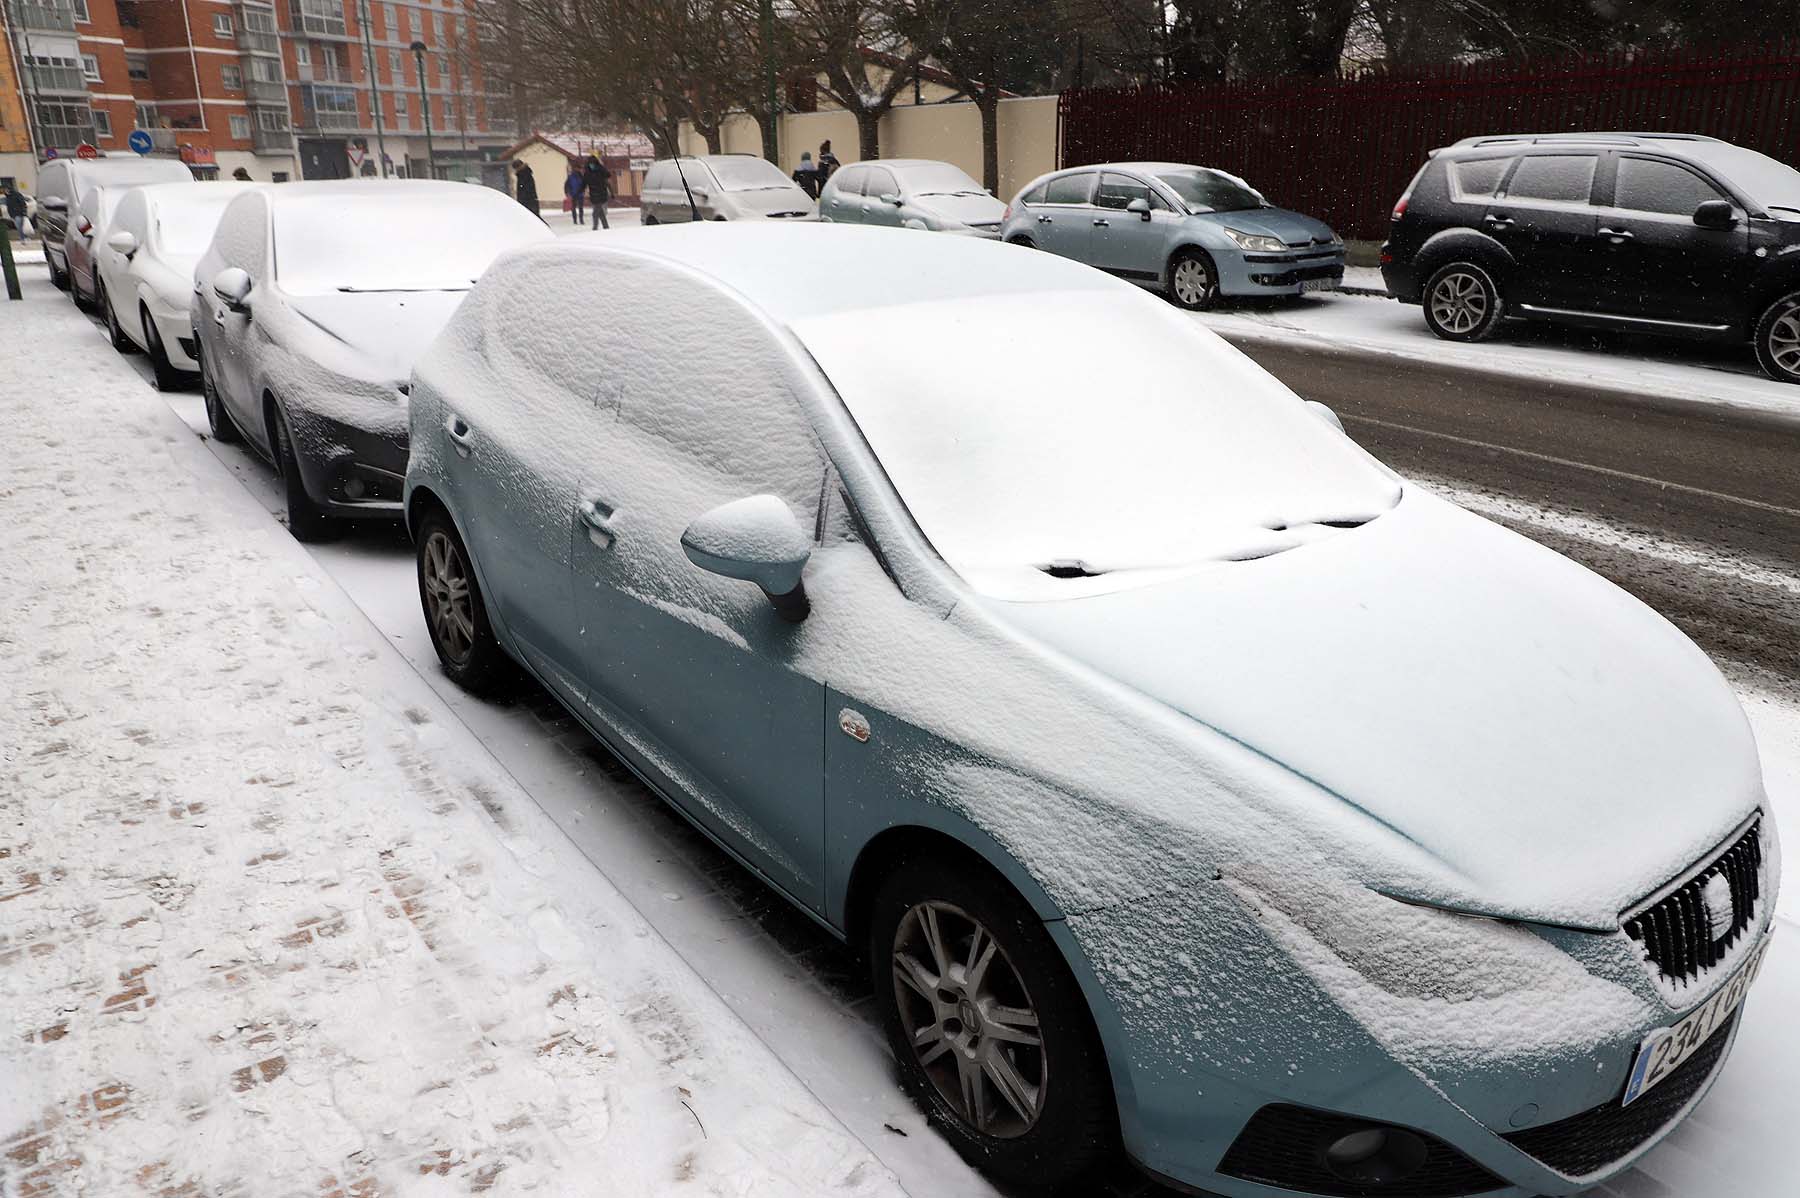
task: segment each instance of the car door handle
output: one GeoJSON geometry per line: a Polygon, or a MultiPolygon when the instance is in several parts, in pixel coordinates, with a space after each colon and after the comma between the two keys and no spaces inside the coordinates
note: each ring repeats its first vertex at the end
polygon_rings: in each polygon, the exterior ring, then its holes
{"type": "Polygon", "coordinates": [[[1620,244],[1627,240],[1633,239],[1634,235],[1631,230],[1624,228],[1612,228],[1600,227],[1596,231],[1599,235],[1607,237],[1615,244],[1620,244]]]}
{"type": "Polygon", "coordinates": [[[1046,215],[1040,215],[1036,218],[1038,223],[1045,224],[1053,223],[1053,217],[1046,215]]]}
{"type": "Polygon", "coordinates": [[[1515,223],[1512,218],[1494,214],[1489,214],[1484,218],[1487,223],[1496,227],[1503,228],[1510,227],[1515,223]]]}
{"type": "Polygon", "coordinates": [[[446,420],[444,428],[457,453],[464,458],[469,457],[474,441],[474,431],[461,417],[453,415],[446,420]]]}
{"type": "Polygon", "coordinates": [[[587,528],[590,541],[598,548],[605,550],[611,548],[616,538],[616,533],[611,523],[615,508],[595,498],[585,498],[576,503],[577,516],[587,528]]]}
{"type": "Polygon", "coordinates": [[[1092,222],[1093,225],[1097,227],[1110,227],[1110,223],[1107,219],[1101,218],[1095,218],[1092,222]]]}
{"type": "Polygon", "coordinates": [[[214,308],[214,320],[216,325],[222,328],[226,322],[226,317],[225,310],[221,305],[214,308]]]}

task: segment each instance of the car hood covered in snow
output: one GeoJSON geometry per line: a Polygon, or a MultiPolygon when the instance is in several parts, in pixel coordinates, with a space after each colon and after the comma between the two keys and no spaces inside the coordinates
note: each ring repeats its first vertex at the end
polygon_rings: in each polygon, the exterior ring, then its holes
{"type": "Polygon", "coordinates": [[[1332,229],[1322,221],[1293,211],[1276,208],[1255,209],[1203,214],[1200,219],[1230,227],[1244,233],[1274,236],[1290,246],[1305,245],[1317,241],[1330,242],[1334,236],[1332,229]]]}
{"type": "Polygon", "coordinates": [[[914,202],[941,219],[969,225],[998,224],[1003,218],[1007,205],[987,193],[970,194],[922,194],[915,197],[914,202]]]}
{"type": "Polygon", "coordinates": [[[986,603],[1006,620],[1099,671],[1279,762],[1437,859],[1459,883],[1454,893],[1407,894],[1408,884],[1364,880],[1395,895],[1478,913],[1601,929],[1617,928],[1619,913],[1729,835],[1762,798],[1758,760],[1743,714],[1710,660],[1661,617],[1600,577],[1494,524],[1411,488],[1397,508],[1364,525],[1257,560],[1208,564],[1176,578],[1059,601],[986,603]]]}
{"type": "Polygon", "coordinates": [[[293,312],[355,353],[368,360],[370,378],[406,380],[419,353],[436,338],[460,304],[466,291],[407,291],[343,292],[327,295],[286,297],[293,312]]]}

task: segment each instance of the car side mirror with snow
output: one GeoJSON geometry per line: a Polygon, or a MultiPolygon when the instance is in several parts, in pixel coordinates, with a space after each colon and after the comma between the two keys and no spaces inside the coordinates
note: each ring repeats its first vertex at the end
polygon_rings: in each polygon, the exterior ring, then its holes
{"type": "Polygon", "coordinates": [[[213,278],[213,293],[228,307],[234,310],[241,310],[247,306],[247,299],[253,285],[248,273],[241,268],[231,267],[221,271],[213,278]]]}
{"type": "Polygon", "coordinates": [[[760,494],[722,504],[697,517],[681,535],[683,552],[696,567],[720,576],[754,583],[762,589],[780,617],[793,624],[805,620],[811,608],[803,586],[802,570],[810,556],[811,544],[786,503],[774,495],[760,494]]]}
{"type": "Polygon", "coordinates": [[[1700,203],[1692,215],[1693,224],[1702,228],[1721,230],[1729,229],[1737,225],[1737,217],[1730,202],[1725,200],[1713,200],[1700,203]]]}
{"type": "Polygon", "coordinates": [[[1135,198],[1128,202],[1126,211],[1139,215],[1140,219],[1146,221],[1151,220],[1151,207],[1147,199],[1135,198]]]}
{"type": "Polygon", "coordinates": [[[1307,408],[1314,416],[1333,427],[1340,433],[1345,432],[1341,419],[1332,408],[1321,402],[1314,400],[1304,401],[1307,408]]]}
{"type": "Polygon", "coordinates": [[[110,234],[107,238],[107,244],[110,249],[124,256],[128,259],[134,256],[140,244],[130,231],[121,230],[110,234]]]}
{"type": "Polygon", "coordinates": [[[903,202],[901,196],[896,193],[884,193],[878,199],[883,203],[895,206],[900,206],[903,202]]]}

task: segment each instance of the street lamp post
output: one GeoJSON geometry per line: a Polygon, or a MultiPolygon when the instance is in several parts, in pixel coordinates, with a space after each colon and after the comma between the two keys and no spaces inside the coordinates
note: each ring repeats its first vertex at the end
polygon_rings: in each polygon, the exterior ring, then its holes
{"type": "Polygon", "coordinates": [[[424,115],[424,126],[427,145],[427,170],[429,178],[436,179],[435,156],[432,138],[430,105],[425,80],[425,57],[428,47],[423,40],[414,40],[409,46],[415,57],[421,108],[424,115]]]}
{"type": "Polygon", "coordinates": [[[375,55],[370,33],[371,22],[368,0],[359,0],[357,8],[358,25],[365,52],[366,64],[371,92],[370,105],[376,134],[379,159],[377,165],[381,176],[386,178],[388,157],[386,153],[381,102],[381,91],[378,79],[375,55]]]}

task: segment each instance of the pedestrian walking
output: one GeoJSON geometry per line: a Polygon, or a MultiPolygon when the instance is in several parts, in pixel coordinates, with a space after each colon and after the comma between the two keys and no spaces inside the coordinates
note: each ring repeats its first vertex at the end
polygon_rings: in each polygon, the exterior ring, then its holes
{"type": "Polygon", "coordinates": [[[610,228],[606,207],[612,196],[611,173],[597,154],[589,154],[583,172],[583,180],[592,210],[592,229],[610,228]]]}
{"type": "Polygon", "coordinates": [[[10,222],[17,231],[20,240],[31,236],[33,231],[28,216],[28,204],[26,198],[18,189],[16,185],[9,185],[5,197],[5,212],[10,222]]]}
{"type": "Polygon", "coordinates": [[[518,160],[514,162],[515,178],[515,195],[519,203],[535,216],[542,220],[534,172],[524,161],[518,160]]]}
{"type": "Polygon", "coordinates": [[[571,162],[564,186],[565,198],[565,208],[571,211],[574,225],[579,226],[585,222],[584,207],[584,198],[586,187],[583,174],[576,164],[571,162]]]}
{"type": "Polygon", "coordinates": [[[798,166],[791,177],[811,199],[817,200],[820,196],[822,188],[819,172],[810,151],[803,151],[798,166]]]}
{"type": "Polygon", "coordinates": [[[232,178],[237,181],[253,181],[252,177],[244,166],[239,166],[232,171],[232,178]]]}
{"type": "Polygon", "coordinates": [[[831,149],[831,141],[827,139],[821,143],[817,164],[819,175],[818,181],[821,188],[841,165],[840,161],[831,149]]]}

